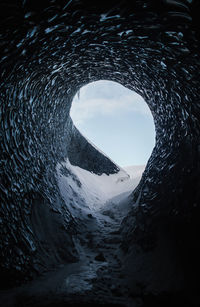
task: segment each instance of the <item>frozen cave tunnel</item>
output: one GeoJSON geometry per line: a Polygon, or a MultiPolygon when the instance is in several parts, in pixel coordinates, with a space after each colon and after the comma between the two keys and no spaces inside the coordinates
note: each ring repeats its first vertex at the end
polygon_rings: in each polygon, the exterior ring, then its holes
{"type": "Polygon", "coordinates": [[[200,305],[199,289],[200,257],[199,243],[200,155],[200,130],[199,75],[200,67],[198,18],[200,11],[199,0],[151,0],[94,2],[85,0],[45,0],[39,4],[33,0],[19,1],[4,1],[0,1],[0,64],[1,131],[0,136],[1,157],[0,208],[0,256],[1,280],[0,297],[3,306],[139,306],[188,306],[195,307],[200,305]],[[82,187],[80,169],[93,175],[92,179],[105,176],[104,190],[108,188],[107,179],[120,174],[120,168],[86,140],[74,125],[69,115],[73,98],[81,87],[97,80],[108,80],[117,82],[142,96],[152,113],[156,132],[156,142],[139,184],[128,197],[118,200],[117,204],[108,203],[106,208],[94,211],[84,200],[90,198],[92,204],[100,196],[82,187]]]}

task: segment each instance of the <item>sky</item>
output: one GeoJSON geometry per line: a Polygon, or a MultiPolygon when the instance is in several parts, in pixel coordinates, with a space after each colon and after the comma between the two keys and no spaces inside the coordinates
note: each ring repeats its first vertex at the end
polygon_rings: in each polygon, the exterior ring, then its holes
{"type": "Polygon", "coordinates": [[[128,89],[118,83],[112,81],[100,80],[89,84],[81,88],[79,93],[74,97],[71,109],[70,114],[75,125],[84,136],[88,139],[116,163],[121,167],[133,165],[143,165],[147,163],[155,144],[155,129],[152,115],[149,108],[143,98],[135,92],[128,89]]]}

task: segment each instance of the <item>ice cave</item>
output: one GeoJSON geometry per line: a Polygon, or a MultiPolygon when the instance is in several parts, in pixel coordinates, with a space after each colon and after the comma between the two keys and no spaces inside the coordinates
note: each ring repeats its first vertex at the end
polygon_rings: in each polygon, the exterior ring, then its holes
{"type": "Polygon", "coordinates": [[[106,2],[82,0],[46,0],[38,2],[33,0],[0,0],[0,149],[0,179],[0,300],[3,307],[86,306],[162,307],[184,306],[195,307],[200,305],[199,275],[200,271],[199,225],[200,175],[200,106],[199,95],[200,81],[199,26],[200,2],[196,0],[111,0],[106,2]],[[137,168],[132,178],[89,142],[74,125],[69,115],[73,98],[81,87],[97,80],[110,80],[118,83],[142,96],[152,113],[155,125],[156,139],[155,145],[138,185],[134,181],[137,176],[137,168]],[[108,200],[103,207],[93,206],[113,189],[122,196],[108,200]],[[114,182],[120,187],[129,179],[131,193],[120,193],[114,182]]]}

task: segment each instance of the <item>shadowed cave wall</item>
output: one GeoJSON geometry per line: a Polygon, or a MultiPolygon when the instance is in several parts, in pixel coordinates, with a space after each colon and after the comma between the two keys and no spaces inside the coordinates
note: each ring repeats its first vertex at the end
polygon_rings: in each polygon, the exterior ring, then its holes
{"type": "Polygon", "coordinates": [[[121,247],[126,251],[136,243],[144,250],[154,249],[158,233],[165,233],[172,240],[185,272],[186,284],[193,278],[194,272],[199,270],[198,264],[199,248],[197,233],[198,228],[200,183],[199,179],[200,131],[199,75],[200,67],[199,44],[199,34],[197,26],[199,7],[198,1],[180,1],[158,0],[134,1],[132,5],[127,1],[111,1],[104,6],[99,2],[93,3],[89,1],[42,1],[39,7],[34,1],[10,1],[0,3],[1,70],[0,91],[1,107],[0,120],[1,126],[0,145],[1,149],[0,220],[0,231],[1,235],[0,250],[2,276],[6,277],[8,284],[35,276],[40,271],[64,260],[68,262],[78,260],[78,253],[75,247],[76,233],[80,227],[63,202],[57,185],[56,174],[56,165],[68,156],[72,163],[83,167],[98,174],[117,172],[117,167],[88,144],[73,125],[69,113],[73,97],[82,86],[101,79],[115,81],[136,92],[144,98],[154,117],[156,133],[156,144],[139,185],[132,195],[132,202],[137,204],[123,222],[122,231],[128,240],[121,247]],[[35,228],[35,221],[39,217],[41,226],[48,219],[49,225],[39,231],[35,228]],[[53,213],[59,208],[62,213],[59,217],[53,213]],[[50,224],[56,225],[53,232],[50,224]]]}

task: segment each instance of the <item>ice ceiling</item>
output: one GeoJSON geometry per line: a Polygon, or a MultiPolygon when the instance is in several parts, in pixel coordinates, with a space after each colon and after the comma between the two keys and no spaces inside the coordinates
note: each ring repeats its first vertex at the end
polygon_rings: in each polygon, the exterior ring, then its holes
{"type": "MultiPolygon", "coordinates": [[[[0,87],[1,111],[0,115],[1,131],[0,139],[1,155],[1,183],[0,187],[1,205],[0,213],[1,239],[0,249],[2,270],[12,278],[17,273],[22,278],[29,272],[33,272],[44,261],[45,255],[34,234],[33,219],[31,213],[38,203],[48,203],[53,209],[58,202],[62,203],[56,181],[55,172],[56,164],[68,156],[71,162],[99,174],[104,172],[113,173],[117,171],[116,166],[103,158],[81,137],[68,116],[73,97],[82,86],[94,81],[105,79],[115,81],[136,92],[144,98],[153,114],[156,131],[156,144],[139,186],[132,197],[139,204],[128,218],[130,225],[127,238],[132,242],[133,232],[135,240],[143,238],[151,225],[156,225],[158,218],[162,221],[162,217],[180,221],[189,229],[199,215],[198,205],[200,189],[199,173],[200,167],[200,145],[199,141],[200,131],[199,75],[200,67],[199,44],[199,35],[197,24],[198,1],[177,0],[145,1],[110,1],[104,6],[98,1],[65,1],[57,0],[41,1],[40,6],[34,1],[14,1],[0,2],[1,74],[0,87]],[[86,153],[90,158],[85,160],[86,153]]],[[[61,204],[65,233],[59,235],[67,237],[68,245],[65,249],[65,257],[69,262],[77,257],[72,238],[76,224],[71,213],[61,204]]],[[[63,253],[57,251],[61,259],[63,253]]]]}

